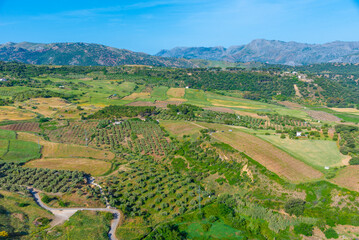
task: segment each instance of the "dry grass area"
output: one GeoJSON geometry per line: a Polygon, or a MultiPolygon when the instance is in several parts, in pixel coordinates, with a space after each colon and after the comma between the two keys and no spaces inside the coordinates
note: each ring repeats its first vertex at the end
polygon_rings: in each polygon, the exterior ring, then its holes
{"type": "Polygon", "coordinates": [[[160,125],[166,128],[166,130],[173,134],[174,135],[181,137],[184,135],[189,135],[197,133],[202,129],[200,126],[197,126],[189,122],[181,121],[161,120],[160,121],[160,125]]]}
{"type": "Polygon", "coordinates": [[[89,147],[71,144],[54,143],[45,140],[31,133],[19,132],[18,135],[18,139],[20,140],[38,142],[43,146],[42,151],[42,156],[45,158],[87,158],[96,159],[111,160],[116,156],[112,152],[104,150],[101,150],[89,147]]]}
{"type": "Polygon", "coordinates": [[[183,98],[185,94],[185,88],[170,88],[167,92],[167,94],[169,97],[178,98],[183,98]]]}
{"type": "Polygon", "coordinates": [[[41,168],[57,169],[66,170],[74,170],[83,171],[92,175],[97,176],[101,175],[107,172],[111,167],[111,163],[99,160],[94,160],[86,158],[44,158],[32,161],[25,164],[26,167],[41,168]]]}
{"type": "Polygon", "coordinates": [[[269,170],[287,179],[292,182],[302,182],[320,178],[324,175],[319,171],[307,165],[301,161],[296,159],[273,145],[252,135],[243,132],[237,129],[231,128],[230,127],[216,124],[207,124],[201,123],[202,126],[213,128],[219,130],[213,134],[213,137],[221,141],[230,145],[234,148],[245,153],[264,166],[269,170]],[[228,131],[232,129],[232,132],[228,131]]]}
{"type": "Polygon", "coordinates": [[[256,113],[250,112],[241,111],[235,110],[235,112],[234,110],[235,114],[243,116],[249,116],[254,118],[258,118],[268,120],[270,119],[266,116],[261,116],[256,113]]]}
{"type": "Polygon", "coordinates": [[[144,99],[150,98],[150,93],[148,92],[143,92],[139,93],[133,93],[128,96],[127,96],[121,99],[124,100],[129,100],[144,99]]]}
{"type": "Polygon", "coordinates": [[[245,109],[258,109],[260,108],[249,106],[241,105],[234,101],[221,100],[217,99],[209,99],[209,100],[212,104],[213,105],[219,107],[233,107],[245,109]]]}
{"type": "Polygon", "coordinates": [[[137,102],[133,102],[125,105],[130,106],[155,106],[161,108],[167,108],[167,105],[170,104],[175,105],[179,105],[183,103],[183,101],[156,101],[152,102],[144,101],[135,101],[137,102]]]}
{"type": "Polygon", "coordinates": [[[291,109],[301,109],[304,107],[300,105],[300,104],[292,102],[286,101],[279,101],[278,103],[282,105],[291,109]]]}
{"type": "Polygon", "coordinates": [[[235,113],[235,111],[231,109],[222,107],[207,107],[203,109],[208,110],[219,112],[230,113],[235,113]]]}
{"type": "Polygon", "coordinates": [[[37,116],[34,113],[19,109],[15,107],[7,106],[4,106],[0,107],[0,121],[9,120],[15,120],[13,121],[20,120],[27,120],[35,118],[37,116]]]}
{"type": "Polygon", "coordinates": [[[333,179],[332,180],[334,183],[347,188],[351,190],[358,191],[359,193],[359,167],[358,165],[348,166],[340,170],[339,171],[336,177],[333,179]]]}
{"type": "Polygon", "coordinates": [[[295,84],[294,83],[295,94],[296,96],[301,97],[302,97],[302,95],[299,90],[298,86],[295,84]]]}
{"type": "Polygon", "coordinates": [[[329,113],[328,113],[321,111],[308,110],[305,112],[307,112],[309,116],[316,120],[325,121],[341,122],[340,121],[341,119],[329,113]]]}
{"type": "Polygon", "coordinates": [[[355,114],[359,114],[359,109],[351,108],[329,108],[331,109],[338,112],[347,113],[355,114]]]}
{"type": "Polygon", "coordinates": [[[49,117],[53,116],[56,112],[62,109],[69,108],[71,104],[67,103],[64,99],[53,97],[55,98],[39,98],[31,99],[21,104],[22,107],[28,110],[44,115],[45,117],[49,117]],[[35,107],[36,109],[32,108],[35,107]]]}

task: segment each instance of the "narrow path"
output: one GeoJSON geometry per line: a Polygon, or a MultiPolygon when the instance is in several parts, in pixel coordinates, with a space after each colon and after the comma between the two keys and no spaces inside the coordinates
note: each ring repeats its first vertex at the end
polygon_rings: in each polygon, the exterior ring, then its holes
{"type": "Polygon", "coordinates": [[[28,188],[28,189],[32,195],[36,203],[41,207],[49,211],[54,214],[55,217],[52,224],[51,223],[52,227],[63,223],[66,221],[74,214],[78,211],[98,211],[109,212],[113,214],[114,218],[111,223],[111,227],[109,232],[108,235],[110,240],[117,240],[115,233],[120,221],[120,213],[117,209],[109,208],[111,207],[103,208],[52,208],[48,206],[44,203],[42,202],[38,192],[32,188],[28,188]]]}

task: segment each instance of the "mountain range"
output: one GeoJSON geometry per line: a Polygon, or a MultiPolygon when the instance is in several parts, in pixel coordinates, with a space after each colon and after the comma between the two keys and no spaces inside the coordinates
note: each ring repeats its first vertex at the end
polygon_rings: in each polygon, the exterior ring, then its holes
{"type": "MultiPolygon", "coordinates": [[[[169,67],[200,67],[204,65],[192,60],[193,59],[203,59],[209,61],[224,61],[232,63],[247,62],[257,62],[273,64],[300,65],[319,63],[337,62],[344,63],[359,63],[359,42],[343,42],[339,41],[323,44],[312,44],[271,40],[257,39],[245,45],[233,46],[228,48],[222,47],[177,47],[170,50],[162,50],[154,56],[149,54],[111,47],[103,45],[90,43],[49,43],[51,44],[25,42],[19,43],[6,43],[0,45],[0,61],[15,61],[33,64],[72,65],[112,66],[125,65],[147,65],[169,67]]],[[[212,63],[206,63],[208,66],[212,63]]]]}
{"type": "Polygon", "coordinates": [[[312,44],[292,42],[287,42],[272,40],[257,39],[245,45],[234,46],[227,48],[219,46],[220,47],[177,47],[170,50],[163,50],[156,54],[156,56],[181,58],[190,59],[201,59],[222,61],[235,62],[260,62],[274,64],[299,65],[317,63],[339,62],[352,63],[359,63],[359,42],[343,42],[339,41],[323,44],[312,44]]]}
{"type": "Polygon", "coordinates": [[[5,61],[15,61],[39,65],[44,64],[60,65],[107,66],[130,65],[146,65],[170,67],[196,67],[193,63],[184,59],[170,58],[155,56],[143,53],[135,52],[124,49],[119,49],[98,44],[82,43],[53,43],[49,44],[25,42],[19,43],[10,43],[12,42],[0,45],[0,60],[5,61]]]}

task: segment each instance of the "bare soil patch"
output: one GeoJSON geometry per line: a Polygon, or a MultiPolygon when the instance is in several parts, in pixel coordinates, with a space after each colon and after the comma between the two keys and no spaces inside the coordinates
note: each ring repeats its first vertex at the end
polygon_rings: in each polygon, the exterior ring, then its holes
{"type": "Polygon", "coordinates": [[[321,111],[308,110],[306,111],[309,116],[316,120],[325,121],[341,122],[340,121],[341,119],[329,113],[328,113],[321,111]]]}
{"type": "Polygon", "coordinates": [[[282,105],[291,109],[301,109],[304,107],[300,105],[300,104],[292,102],[286,101],[279,101],[278,103],[282,105]]]}
{"type": "Polygon", "coordinates": [[[347,188],[351,190],[358,191],[359,193],[359,165],[347,166],[346,168],[339,170],[339,171],[336,177],[333,179],[332,180],[334,183],[347,188]]]}
{"type": "Polygon", "coordinates": [[[137,102],[133,102],[125,105],[130,106],[153,106],[161,108],[167,108],[167,105],[170,104],[175,105],[179,105],[183,103],[183,101],[156,101],[152,102],[142,101],[135,101],[137,102]]]}
{"type": "Polygon", "coordinates": [[[33,122],[26,122],[24,123],[12,124],[8,125],[0,126],[0,129],[16,131],[25,131],[34,132],[38,132],[42,129],[39,128],[39,123],[33,122]]]}

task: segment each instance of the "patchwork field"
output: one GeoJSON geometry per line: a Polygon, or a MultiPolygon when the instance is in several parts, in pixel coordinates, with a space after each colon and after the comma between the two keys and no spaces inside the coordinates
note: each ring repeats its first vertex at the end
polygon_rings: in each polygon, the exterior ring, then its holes
{"type": "Polygon", "coordinates": [[[296,140],[285,138],[287,139],[281,139],[279,135],[269,135],[271,136],[263,135],[259,135],[259,137],[273,144],[279,148],[287,152],[296,158],[301,160],[306,163],[312,166],[316,166],[323,169],[325,165],[326,166],[337,166],[342,164],[342,162],[346,157],[340,153],[335,141],[317,140],[296,140]]]}
{"type": "Polygon", "coordinates": [[[33,134],[21,132],[17,134],[19,139],[27,141],[39,142],[43,146],[42,151],[42,156],[45,158],[85,158],[98,159],[109,160],[113,159],[115,155],[111,152],[105,150],[101,150],[89,147],[71,144],[66,144],[49,142],[33,134]]]}
{"type": "Polygon", "coordinates": [[[298,160],[271,144],[252,135],[231,127],[215,124],[199,124],[199,125],[220,130],[212,135],[212,136],[221,141],[230,145],[234,148],[245,153],[264,166],[269,170],[287,179],[292,182],[296,182],[307,181],[321,178],[324,175],[319,171],[298,160]]]}
{"type": "Polygon", "coordinates": [[[0,121],[11,120],[15,121],[18,120],[28,120],[32,119],[36,117],[36,114],[25,110],[19,109],[15,107],[7,106],[1,106],[0,109],[0,121]]]}
{"type": "Polygon", "coordinates": [[[92,175],[97,176],[101,175],[107,172],[111,168],[111,164],[108,162],[98,160],[94,160],[86,158],[47,158],[43,159],[34,160],[29,162],[25,165],[26,167],[45,168],[53,169],[70,170],[74,170],[83,171],[92,175]]]}

